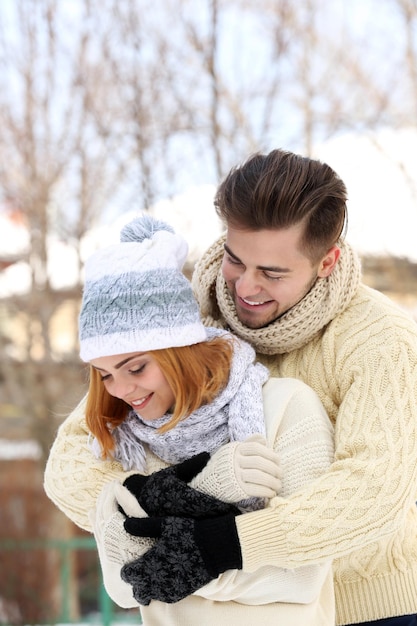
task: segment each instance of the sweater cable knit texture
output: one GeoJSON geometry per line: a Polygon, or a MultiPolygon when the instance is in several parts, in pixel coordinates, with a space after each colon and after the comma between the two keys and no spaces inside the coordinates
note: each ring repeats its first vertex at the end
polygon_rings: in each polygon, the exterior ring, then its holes
{"type": "Polygon", "coordinates": [[[193,278],[193,288],[203,313],[205,323],[231,328],[255,347],[262,362],[269,367],[272,375],[299,378],[315,389],[335,424],[335,461],[330,470],[309,487],[285,500],[275,498],[275,509],[256,512],[237,521],[243,556],[243,568],[252,571],[268,562],[286,567],[315,562],[333,556],[337,622],[339,626],[417,612],[417,411],[417,325],[398,306],[381,294],[360,283],[359,262],[346,243],[342,245],[340,261],[328,281],[319,281],[307,297],[281,318],[260,331],[242,328],[234,320],[234,309],[229,295],[219,299],[219,307],[213,295],[224,289],[221,273],[221,251],[223,240],[219,240],[200,261],[193,278]],[[321,295],[314,301],[318,289],[321,295]]]}

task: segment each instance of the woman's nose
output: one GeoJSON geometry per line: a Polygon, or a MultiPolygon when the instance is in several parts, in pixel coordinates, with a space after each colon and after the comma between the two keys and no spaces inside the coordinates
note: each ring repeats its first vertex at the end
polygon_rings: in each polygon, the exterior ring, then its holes
{"type": "Polygon", "coordinates": [[[135,388],[135,384],[130,381],[115,381],[111,390],[112,395],[120,399],[125,400],[134,392],[135,388]]]}

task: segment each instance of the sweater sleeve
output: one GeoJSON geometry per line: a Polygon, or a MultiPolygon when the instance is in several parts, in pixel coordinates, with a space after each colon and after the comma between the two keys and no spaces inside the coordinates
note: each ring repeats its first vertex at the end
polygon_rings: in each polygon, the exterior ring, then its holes
{"type": "MultiPolygon", "coordinates": [[[[328,469],[334,458],[334,433],[329,419],[318,397],[312,389],[300,381],[292,379],[270,379],[264,387],[263,391],[268,440],[280,454],[282,473],[282,496],[287,497],[310,483],[328,469]]],[[[229,570],[201,589],[195,594],[211,600],[224,601],[232,600],[244,604],[254,604],[258,605],[276,602],[285,602],[305,604],[312,602],[317,598],[327,576],[331,575],[331,560],[318,564],[311,564],[290,570],[266,564],[255,572],[229,570]]],[[[243,514],[242,518],[253,514],[243,514]]]]}
{"type": "Polygon", "coordinates": [[[111,460],[100,460],[94,456],[88,444],[89,433],[85,421],[85,397],[58,429],[57,436],[51,448],[44,473],[44,488],[47,495],[54,503],[69,518],[80,527],[91,532],[92,529],[88,513],[93,509],[104,484],[115,479],[124,480],[128,474],[124,472],[122,467],[118,462],[111,460]]]}
{"type": "MultiPolygon", "coordinates": [[[[339,410],[337,415],[335,437],[336,442],[335,461],[327,471],[310,484],[294,493],[287,499],[275,497],[267,509],[242,516],[236,520],[241,545],[244,571],[251,571],[268,564],[291,568],[339,557],[404,531],[409,510],[414,509],[417,492],[417,335],[414,324],[401,315],[389,323],[387,316],[372,314],[372,324],[368,321],[371,315],[370,310],[356,311],[355,322],[333,330],[331,340],[327,339],[325,347],[329,354],[337,354],[338,360],[333,369],[325,365],[322,375],[328,385],[337,390],[339,410]]],[[[321,371],[319,362],[315,371],[321,371]]]]}

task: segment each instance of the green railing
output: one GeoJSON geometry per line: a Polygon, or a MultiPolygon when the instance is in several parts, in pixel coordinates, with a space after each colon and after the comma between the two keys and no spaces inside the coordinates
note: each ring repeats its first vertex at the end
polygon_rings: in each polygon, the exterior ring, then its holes
{"type": "Polygon", "coordinates": [[[58,550],[60,557],[60,584],[62,595],[62,601],[59,614],[55,622],[61,624],[82,623],[98,623],[103,626],[112,626],[113,622],[142,624],[139,611],[132,613],[121,614],[106,592],[102,580],[101,572],[99,568],[98,610],[99,614],[98,618],[92,617],[82,617],[74,622],[71,618],[71,553],[76,550],[92,550],[97,551],[97,547],[93,537],[72,537],[74,538],[62,539],[8,540],[0,540],[0,550],[27,551],[38,549],[58,550]]]}

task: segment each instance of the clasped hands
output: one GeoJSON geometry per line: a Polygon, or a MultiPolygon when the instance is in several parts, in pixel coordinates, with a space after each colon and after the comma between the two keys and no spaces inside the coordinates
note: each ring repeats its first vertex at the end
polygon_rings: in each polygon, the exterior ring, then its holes
{"type": "Polygon", "coordinates": [[[145,476],[136,473],[127,478],[123,484],[112,483],[113,494],[124,515],[124,529],[133,537],[154,539],[153,545],[132,562],[123,564],[120,577],[132,586],[134,599],[141,605],[148,605],[152,599],[168,603],[177,602],[194,592],[228,569],[242,569],[242,558],[235,517],[241,513],[235,503],[250,497],[271,498],[278,494],[281,488],[281,472],[277,454],[267,446],[264,438],[259,435],[255,435],[245,441],[226,444],[210,457],[208,453],[201,453],[184,462],[145,476]]]}

